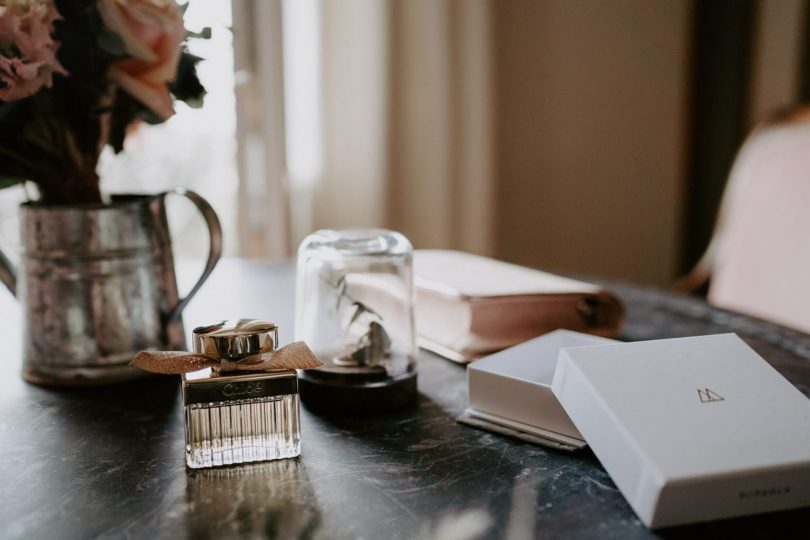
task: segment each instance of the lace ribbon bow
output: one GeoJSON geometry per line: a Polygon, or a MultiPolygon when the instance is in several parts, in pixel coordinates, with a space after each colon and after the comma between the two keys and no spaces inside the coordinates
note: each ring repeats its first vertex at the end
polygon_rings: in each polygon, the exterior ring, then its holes
{"type": "Polygon", "coordinates": [[[289,344],[274,351],[256,355],[237,361],[217,358],[203,354],[180,351],[142,351],[134,357],[130,364],[146,371],[162,374],[182,374],[207,368],[211,368],[219,372],[248,371],[269,371],[318,368],[323,365],[304,342],[300,341],[289,344]]]}

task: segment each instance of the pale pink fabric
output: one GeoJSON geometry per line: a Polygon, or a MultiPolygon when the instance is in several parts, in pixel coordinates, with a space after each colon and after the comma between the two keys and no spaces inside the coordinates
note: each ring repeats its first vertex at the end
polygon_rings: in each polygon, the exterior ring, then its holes
{"type": "Polygon", "coordinates": [[[753,133],[740,151],[731,174],[718,228],[716,249],[708,299],[713,304],[763,318],[810,333],[810,121],[804,119],[763,128],[753,133]]]}

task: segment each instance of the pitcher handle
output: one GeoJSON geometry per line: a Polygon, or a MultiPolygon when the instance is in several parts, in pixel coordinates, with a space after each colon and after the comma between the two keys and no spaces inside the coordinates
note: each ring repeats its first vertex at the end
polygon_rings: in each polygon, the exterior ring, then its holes
{"type": "Polygon", "coordinates": [[[16,296],[17,271],[13,265],[3,252],[0,249],[0,280],[9,290],[12,294],[16,296]]]}
{"type": "Polygon", "coordinates": [[[167,319],[168,323],[174,322],[181,316],[182,312],[188,303],[208,278],[221,257],[222,251],[222,232],[220,222],[212,206],[201,196],[193,191],[182,188],[176,188],[165,193],[164,195],[178,195],[186,198],[192,202],[200,212],[206,223],[209,233],[209,251],[206,263],[200,278],[185,297],[181,298],[178,302],[169,312],[167,319]]]}

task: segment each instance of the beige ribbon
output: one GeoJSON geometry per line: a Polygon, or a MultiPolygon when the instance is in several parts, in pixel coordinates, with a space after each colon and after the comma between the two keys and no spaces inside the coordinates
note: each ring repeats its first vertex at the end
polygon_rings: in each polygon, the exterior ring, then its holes
{"type": "Polygon", "coordinates": [[[135,356],[130,364],[146,371],[162,374],[181,374],[212,367],[217,372],[230,372],[243,370],[256,371],[270,371],[300,369],[313,369],[323,365],[304,342],[300,341],[289,344],[276,350],[237,361],[217,358],[203,354],[180,351],[142,351],[135,356]]]}

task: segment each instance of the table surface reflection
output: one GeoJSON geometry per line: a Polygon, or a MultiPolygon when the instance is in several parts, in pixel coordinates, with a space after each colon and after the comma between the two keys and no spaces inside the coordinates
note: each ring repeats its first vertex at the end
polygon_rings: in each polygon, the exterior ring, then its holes
{"type": "MultiPolygon", "coordinates": [[[[430,538],[596,538],[804,536],[810,519],[810,510],[799,510],[650,532],[640,523],[596,458],[588,451],[573,455],[550,450],[460,425],[454,420],[467,403],[465,369],[423,351],[418,361],[420,398],[414,408],[371,418],[337,418],[317,416],[302,408],[302,455],[297,459],[199,471],[186,470],[178,378],[158,377],[113,387],[77,390],[54,390],[28,385],[20,379],[20,319],[10,294],[0,292],[7,371],[0,385],[0,478],[2,538],[144,538],[224,537],[413,539],[430,538]]],[[[622,338],[632,340],[735,331],[806,394],[810,396],[810,339],[807,335],[706,306],[702,301],[631,286],[612,285],[628,304],[628,321],[622,338]]],[[[186,328],[227,317],[256,317],[279,322],[282,344],[292,338],[294,279],[292,267],[226,259],[187,310],[186,328]]],[[[193,279],[194,269],[182,267],[182,275],[193,279]]]]}

